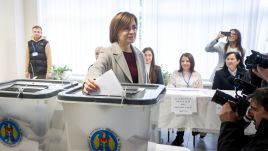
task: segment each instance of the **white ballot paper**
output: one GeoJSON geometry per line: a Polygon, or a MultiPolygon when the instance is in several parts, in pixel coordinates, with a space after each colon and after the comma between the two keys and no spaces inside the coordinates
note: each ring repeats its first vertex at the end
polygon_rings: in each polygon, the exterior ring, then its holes
{"type": "Polygon", "coordinates": [[[196,96],[173,96],[171,100],[171,112],[173,112],[177,115],[193,114],[193,113],[197,112],[197,109],[196,96]]]}
{"type": "Polygon", "coordinates": [[[123,92],[123,89],[119,81],[115,75],[115,74],[112,69],[106,72],[102,75],[96,79],[96,83],[97,83],[100,89],[99,91],[90,93],[90,95],[99,95],[116,96],[122,96],[123,92]]]}

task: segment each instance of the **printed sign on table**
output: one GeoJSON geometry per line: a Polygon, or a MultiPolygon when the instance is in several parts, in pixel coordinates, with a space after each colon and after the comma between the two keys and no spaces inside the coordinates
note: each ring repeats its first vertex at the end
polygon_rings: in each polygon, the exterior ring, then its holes
{"type": "Polygon", "coordinates": [[[193,114],[193,113],[197,112],[197,109],[196,96],[173,96],[171,100],[171,112],[173,112],[177,115],[193,114]]]}

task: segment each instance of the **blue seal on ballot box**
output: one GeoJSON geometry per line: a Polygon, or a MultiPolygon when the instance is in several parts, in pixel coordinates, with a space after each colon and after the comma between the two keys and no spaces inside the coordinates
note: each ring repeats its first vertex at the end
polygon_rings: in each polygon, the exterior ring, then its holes
{"type": "Polygon", "coordinates": [[[93,151],[119,151],[121,145],[119,137],[112,131],[109,129],[99,128],[94,130],[90,133],[89,140],[90,149],[93,151]]]}
{"type": "Polygon", "coordinates": [[[6,118],[1,121],[0,122],[0,141],[5,145],[12,147],[17,145],[21,142],[22,138],[22,133],[20,128],[18,124],[13,120],[9,118],[6,118]]]}

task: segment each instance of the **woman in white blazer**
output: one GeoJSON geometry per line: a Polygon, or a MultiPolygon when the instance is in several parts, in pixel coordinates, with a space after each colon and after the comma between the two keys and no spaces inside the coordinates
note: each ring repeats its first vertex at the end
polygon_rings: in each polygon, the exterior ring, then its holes
{"type": "Polygon", "coordinates": [[[87,94],[94,91],[98,91],[99,89],[98,85],[95,83],[95,79],[107,71],[111,69],[113,70],[116,76],[121,83],[147,83],[147,77],[145,67],[144,54],[131,44],[136,40],[137,26],[137,20],[136,16],[128,12],[119,12],[112,20],[110,26],[110,42],[113,44],[109,47],[102,49],[97,60],[94,64],[89,70],[83,85],[83,92],[87,94]]]}

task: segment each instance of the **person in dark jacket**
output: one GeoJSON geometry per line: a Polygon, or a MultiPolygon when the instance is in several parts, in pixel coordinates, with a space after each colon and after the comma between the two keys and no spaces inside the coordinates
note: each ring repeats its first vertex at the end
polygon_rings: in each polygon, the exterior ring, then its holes
{"type": "Polygon", "coordinates": [[[268,87],[268,68],[266,68],[260,67],[258,64],[257,68],[253,69],[252,70],[253,73],[257,76],[262,79],[261,83],[261,87],[268,87]]]}
{"type": "Polygon", "coordinates": [[[230,90],[234,90],[235,88],[233,82],[232,84],[232,80],[235,78],[238,78],[243,80],[248,81],[249,78],[248,78],[246,70],[240,68],[239,64],[241,60],[241,57],[239,53],[235,52],[228,52],[225,57],[225,63],[222,69],[217,71],[216,70],[215,76],[213,82],[212,89],[230,90]]]}
{"type": "Polygon", "coordinates": [[[28,45],[26,49],[25,64],[25,78],[30,78],[45,79],[49,79],[51,75],[52,60],[50,44],[49,43],[43,35],[42,37],[42,29],[40,26],[36,25],[37,26],[32,27],[32,34],[33,32],[32,38],[29,42],[28,40],[28,45]]]}
{"type": "Polygon", "coordinates": [[[258,88],[251,94],[247,97],[250,99],[250,107],[246,116],[248,118],[242,118],[238,116],[236,112],[233,111],[229,102],[225,103],[219,116],[222,122],[218,142],[218,151],[268,151],[268,88],[266,87],[264,88],[258,88]],[[251,121],[247,119],[251,119],[254,123],[257,131],[254,136],[248,136],[244,134],[244,129],[249,125],[251,121]]]}
{"type": "Polygon", "coordinates": [[[156,65],[155,62],[155,58],[154,53],[152,48],[148,47],[147,47],[143,49],[143,52],[145,56],[146,70],[149,76],[150,82],[150,83],[157,84],[164,84],[163,79],[162,72],[160,66],[156,65]]]}

